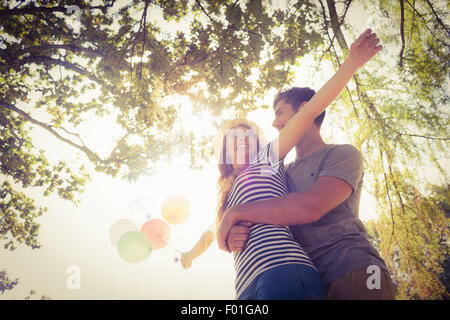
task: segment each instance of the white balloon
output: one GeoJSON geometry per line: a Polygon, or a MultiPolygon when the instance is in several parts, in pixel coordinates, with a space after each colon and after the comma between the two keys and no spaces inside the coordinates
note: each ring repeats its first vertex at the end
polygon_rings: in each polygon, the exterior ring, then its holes
{"type": "Polygon", "coordinates": [[[120,219],[113,223],[109,231],[109,236],[111,243],[115,246],[117,246],[120,237],[127,232],[132,231],[138,231],[138,227],[137,226],[133,221],[126,219],[120,219]]]}

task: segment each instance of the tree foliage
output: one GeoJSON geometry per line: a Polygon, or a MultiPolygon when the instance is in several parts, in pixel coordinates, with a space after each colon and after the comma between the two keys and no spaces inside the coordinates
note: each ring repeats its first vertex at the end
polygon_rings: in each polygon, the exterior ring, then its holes
{"type": "MultiPolygon", "coordinates": [[[[357,129],[350,138],[366,157],[365,183],[377,200],[378,219],[375,225],[377,231],[380,251],[388,265],[398,286],[398,298],[429,299],[448,298],[448,292],[442,281],[442,266],[449,255],[448,237],[449,233],[448,208],[449,204],[448,171],[442,168],[438,158],[447,157],[449,116],[448,109],[448,79],[450,44],[448,40],[448,27],[442,22],[448,14],[447,7],[442,3],[434,8],[429,1],[405,1],[393,5],[389,0],[365,5],[372,18],[373,26],[383,41],[386,53],[374,63],[376,67],[364,70],[354,77],[354,89],[348,88],[347,95],[341,97],[339,103],[346,105],[349,112],[337,120],[349,128],[356,124],[357,129]],[[435,185],[436,181],[427,176],[431,167],[442,174],[444,185],[435,185]]],[[[348,47],[342,34],[342,27],[337,23],[342,20],[333,1],[328,0],[326,6],[321,0],[324,23],[328,17],[329,39],[335,36],[337,41],[329,46],[328,55],[337,65],[340,60],[340,52],[346,53],[348,47]]]]}
{"type": "Polygon", "coordinates": [[[6,271],[7,270],[4,270],[0,271],[0,290],[2,294],[6,291],[11,290],[18,284],[18,279],[14,279],[14,280],[9,279],[8,274],[6,271]]]}
{"type": "MultiPolygon", "coordinates": [[[[133,180],[151,167],[152,163],[163,157],[184,133],[172,130],[177,114],[176,105],[161,106],[161,99],[175,94],[188,96],[197,109],[208,108],[217,115],[224,109],[234,108],[241,114],[256,108],[255,99],[262,96],[269,86],[279,86],[288,80],[290,62],[316,46],[322,40],[316,32],[304,30],[315,18],[309,15],[299,20],[288,30],[273,33],[274,28],[281,28],[285,21],[294,21],[300,14],[276,12],[274,17],[269,16],[266,5],[258,1],[250,1],[245,4],[220,1],[131,1],[124,6],[115,6],[115,1],[104,1],[94,6],[90,2],[50,1],[31,1],[2,7],[0,11],[1,22],[0,70],[1,156],[2,172],[11,182],[3,183],[2,237],[11,232],[6,247],[12,249],[12,239],[33,238],[31,221],[45,209],[35,207],[32,199],[14,189],[14,184],[24,188],[43,187],[45,196],[54,192],[64,199],[74,200],[75,195],[81,193],[88,177],[82,167],[77,169],[62,162],[52,166],[46,159],[45,151],[34,148],[25,122],[40,127],[83,154],[94,165],[96,170],[114,176],[118,174],[133,180]],[[89,137],[82,137],[76,130],[93,111],[99,117],[115,113],[117,125],[123,133],[110,153],[103,157],[89,147],[89,137]],[[179,21],[191,19],[189,24],[184,23],[170,35],[160,27],[161,21],[179,21]],[[68,13],[67,7],[76,5],[80,10],[80,24],[68,13]],[[248,79],[253,69],[260,67],[262,71],[256,85],[248,79]],[[294,39],[286,43],[282,40],[293,33],[302,34],[302,39],[294,39]],[[17,221],[20,215],[27,219],[19,234],[17,221]],[[48,119],[41,119],[33,115],[33,111],[43,111],[48,119]],[[231,89],[228,99],[221,98],[220,90],[231,89]],[[142,144],[133,144],[130,139],[136,136],[142,138],[142,144]],[[158,21],[150,16],[159,13],[164,17],[158,21]],[[268,51],[274,57],[266,57],[268,51]],[[284,66],[275,72],[276,66],[284,66]]],[[[299,8],[307,8],[308,4],[297,4],[299,8]]]]}
{"type": "MultiPolygon", "coordinates": [[[[378,247],[393,273],[400,298],[441,298],[448,294],[442,281],[442,265],[448,254],[448,176],[438,159],[448,150],[448,65],[449,45],[448,8],[445,3],[416,0],[366,2],[349,0],[289,1],[280,8],[272,6],[272,1],[153,0],[120,2],[108,0],[94,2],[42,0],[0,4],[0,154],[1,174],[5,178],[0,194],[0,235],[6,249],[12,250],[18,241],[37,249],[38,224],[33,220],[46,211],[22,190],[41,188],[46,196],[55,193],[62,198],[75,202],[90,177],[83,164],[92,164],[97,171],[130,179],[149,172],[156,161],[170,157],[170,148],[188,134],[177,127],[183,105],[163,102],[167,97],[180,96],[190,100],[196,111],[207,110],[217,118],[217,125],[226,110],[240,117],[257,108],[268,90],[291,86],[295,62],[307,53],[313,53],[318,66],[327,58],[338,68],[348,49],[347,33],[356,36],[348,22],[348,9],[355,4],[364,5],[385,47],[384,53],[357,75],[337,102],[343,109],[333,122],[340,125],[366,157],[365,185],[377,199],[379,218],[369,230],[377,235],[378,247]],[[82,136],[80,128],[94,114],[98,117],[114,116],[121,135],[107,155],[90,147],[90,136],[82,136]],[[47,158],[47,151],[34,148],[29,127],[40,127],[84,156],[78,168],[62,160],[52,164],[47,158]],[[439,170],[445,182],[431,181],[423,171],[425,165],[439,170]],[[76,14],[69,15],[67,7],[80,8],[78,24],[76,14]]],[[[202,166],[196,159],[211,156],[211,137],[194,137],[191,141],[192,167],[202,166]]]]}

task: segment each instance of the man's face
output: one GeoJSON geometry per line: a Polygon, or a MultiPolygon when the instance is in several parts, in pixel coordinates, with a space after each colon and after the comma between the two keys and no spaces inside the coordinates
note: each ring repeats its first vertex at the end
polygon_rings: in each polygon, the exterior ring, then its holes
{"type": "Polygon", "coordinates": [[[275,128],[279,131],[284,127],[296,112],[292,107],[291,104],[285,102],[285,99],[279,101],[275,107],[274,111],[275,113],[275,118],[272,124],[275,128]]]}

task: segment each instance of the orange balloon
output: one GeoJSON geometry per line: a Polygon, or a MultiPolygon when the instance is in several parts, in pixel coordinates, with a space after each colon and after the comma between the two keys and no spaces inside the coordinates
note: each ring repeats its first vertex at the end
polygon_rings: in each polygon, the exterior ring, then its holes
{"type": "Polygon", "coordinates": [[[179,225],[183,223],[188,219],[190,212],[190,206],[188,200],[184,197],[180,195],[171,195],[163,202],[162,209],[162,217],[170,224],[175,225],[179,225]]]}
{"type": "Polygon", "coordinates": [[[160,219],[155,218],[147,221],[141,228],[141,232],[146,235],[152,245],[152,250],[157,250],[162,248],[166,246],[170,237],[170,230],[168,224],[164,221],[160,219]]]}

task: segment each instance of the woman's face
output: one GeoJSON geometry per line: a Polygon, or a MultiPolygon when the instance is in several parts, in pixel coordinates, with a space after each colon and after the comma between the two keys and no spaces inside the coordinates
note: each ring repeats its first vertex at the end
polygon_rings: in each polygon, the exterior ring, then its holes
{"type": "Polygon", "coordinates": [[[253,159],[257,155],[258,143],[257,135],[254,130],[245,127],[239,126],[227,131],[226,142],[226,158],[228,164],[233,164],[234,169],[244,169],[253,159]]]}

